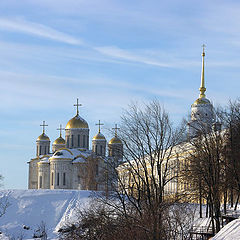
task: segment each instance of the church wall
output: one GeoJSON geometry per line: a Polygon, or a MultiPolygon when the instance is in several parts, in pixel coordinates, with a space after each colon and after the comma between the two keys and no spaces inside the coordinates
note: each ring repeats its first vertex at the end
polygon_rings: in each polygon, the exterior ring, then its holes
{"type": "Polygon", "coordinates": [[[50,159],[50,189],[73,189],[72,184],[73,173],[72,168],[73,168],[72,161],[67,159],[55,159],[57,160],[50,159]]]}
{"type": "Polygon", "coordinates": [[[38,168],[37,164],[39,161],[39,159],[31,159],[31,161],[29,163],[29,176],[28,185],[28,189],[37,189],[38,187],[38,168]]]}
{"type": "Polygon", "coordinates": [[[85,129],[81,128],[82,129],[66,129],[65,135],[66,141],[66,147],[71,149],[72,148],[82,148],[89,149],[89,129],[85,129]]]}
{"type": "Polygon", "coordinates": [[[106,154],[106,140],[93,140],[92,143],[93,153],[94,151],[96,155],[101,156],[105,156],[106,154]]]}
{"type": "Polygon", "coordinates": [[[49,183],[50,175],[50,166],[48,162],[39,162],[38,165],[38,189],[49,189],[50,187],[50,181],[49,183]]]}
{"type": "Polygon", "coordinates": [[[50,141],[46,141],[43,140],[39,141],[36,142],[37,146],[37,152],[36,154],[37,156],[44,155],[48,154],[50,151],[50,141]]]}

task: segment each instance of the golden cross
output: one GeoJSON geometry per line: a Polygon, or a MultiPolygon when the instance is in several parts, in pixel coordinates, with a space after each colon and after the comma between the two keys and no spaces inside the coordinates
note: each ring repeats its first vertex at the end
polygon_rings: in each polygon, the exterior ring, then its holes
{"type": "Polygon", "coordinates": [[[58,128],[56,129],[60,131],[60,137],[62,137],[62,130],[64,130],[64,127],[63,129],[61,124],[60,123],[60,128],[58,128]]]}
{"type": "Polygon", "coordinates": [[[117,127],[117,124],[115,124],[115,128],[111,128],[114,130],[115,130],[115,137],[117,137],[117,130],[121,129],[117,127]]]}
{"type": "Polygon", "coordinates": [[[77,97],[77,104],[75,104],[73,105],[77,107],[77,116],[79,114],[79,110],[78,107],[83,105],[81,103],[80,105],[77,97]]]}
{"type": "Polygon", "coordinates": [[[47,125],[46,126],[45,121],[43,121],[43,124],[39,125],[43,127],[43,133],[45,133],[45,127],[49,125],[47,125]]]}
{"type": "Polygon", "coordinates": [[[100,126],[103,125],[105,125],[99,121],[101,120],[98,121],[100,122],[94,125],[98,125],[99,127],[99,134],[100,132],[100,126]]]}

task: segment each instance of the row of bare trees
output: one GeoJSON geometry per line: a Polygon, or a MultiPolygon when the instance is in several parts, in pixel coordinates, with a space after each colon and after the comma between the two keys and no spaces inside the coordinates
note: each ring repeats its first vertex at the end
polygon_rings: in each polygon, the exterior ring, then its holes
{"type": "Polygon", "coordinates": [[[221,130],[212,128],[212,131],[206,131],[206,127],[199,122],[200,130],[197,137],[189,140],[190,148],[191,150],[187,156],[186,166],[182,172],[182,176],[184,180],[190,183],[191,187],[188,191],[189,194],[197,199],[200,204],[200,217],[202,217],[202,204],[206,204],[206,217],[211,217],[212,221],[212,230],[218,232],[221,227],[220,223],[221,217],[221,208],[223,202],[223,211],[225,214],[228,206],[233,207],[234,201],[235,198],[235,210],[239,201],[240,191],[240,104],[239,100],[234,102],[230,102],[227,107],[217,109],[216,113],[220,126],[221,124],[221,130]]]}
{"type": "MultiPolygon", "coordinates": [[[[213,229],[220,230],[221,202],[225,203],[225,210],[228,202],[238,201],[240,194],[240,165],[239,160],[240,146],[240,101],[232,102],[226,108],[217,110],[217,114],[222,127],[221,131],[215,130],[208,132],[200,131],[198,137],[187,140],[186,125],[174,126],[167,113],[158,101],[152,101],[151,103],[142,105],[136,104],[131,105],[124,113],[122,117],[121,128],[119,136],[124,144],[124,157],[117,168],[114,159],[108,162],[107,169],[108,181],[106,191],[97,195],[92,207],[79,211],[79,222],[69,225],[62,229],[60,234],[63,239],[149,239],[153,240],[166,239],[188,239],[188,232],[192,223],[195,209],[192,205],[183,203],[190,195],[194,202],[198,201],[200,205],[207,204],[207,215],[212,218],[213,229]],[[184,171],[179,172],[180,158],[177,159],[179,146],[190,146],[191,151],[184,155],[184,171]],[[184,190],[179,195],[177,186],[182,179],[191,187],[184,190]]],[[[200,207],[200,217],[202,217],[202,211],[200,207]]]]}

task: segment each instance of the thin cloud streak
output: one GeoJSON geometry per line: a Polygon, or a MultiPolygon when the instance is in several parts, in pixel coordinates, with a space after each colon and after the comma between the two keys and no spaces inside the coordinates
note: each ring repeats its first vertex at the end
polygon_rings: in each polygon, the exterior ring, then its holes
{"type": "Polygon", "coordinates": [[[149,65],[154,65],[160,67],[172,67],[170,64],[159,62],[155,60],[150,59],[140,56],[134,54],[128,51],[121,49],[117,47],[95,47],[94,49],[99,52],[105,55],[107,55],[116,58],[123,59],[129,61],[137,62],[142,63],[149,65]]]}
{"type": "Polygon", "coordinates": [[[82,45],[83,41],[64,33],[56,30],[47,26],[41,24],[18,19],[14,19],[0,18],[0,29],[3,30],[24,33],[41,37],[73,45],[82,45]]]}

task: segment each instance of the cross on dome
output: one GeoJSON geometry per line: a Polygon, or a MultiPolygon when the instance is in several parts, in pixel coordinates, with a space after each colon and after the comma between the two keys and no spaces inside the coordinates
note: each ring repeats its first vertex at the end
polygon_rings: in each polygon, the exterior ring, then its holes
{"type": "Polygon", "coordinates": [[[62,130],[64,130],[64,127],[63,129],[61,123],[59,128],[56,129],[60,131],[60,137],[62,137],[62,130]]]}
{"type": "Polygon", "coordinates": [[[94,124],[99,126],[99,134],[100,132],[100,126],[104,125],[105,124],[101,123],[100,119],[99,122],[100,123],[94,124]]]}
{"type": "Polygon", "coordinates": [[[78,107],[83,105],[81,104],[79,104],[79,99],[77,97],[77,104],[75,104],[73,105],[77,107],[77,115],[79,115],[79,108],[78,107]]]}
{"type": "Polygon", "coordinates": [[[117,137],[117,130],[119,130],[121,129],[117,127],[117,124],[115,124],[115,128],[111,128],[114,130],[115,130],[115,137],[117,137]]]}
{"type": "Polygon", "coordinates": [[[46,126],[45,121],[43,121],[43,124],[39,125],[43,127],[43,133],[45,133],[45,127],[49,125],[47,125],[46,126]]]}

